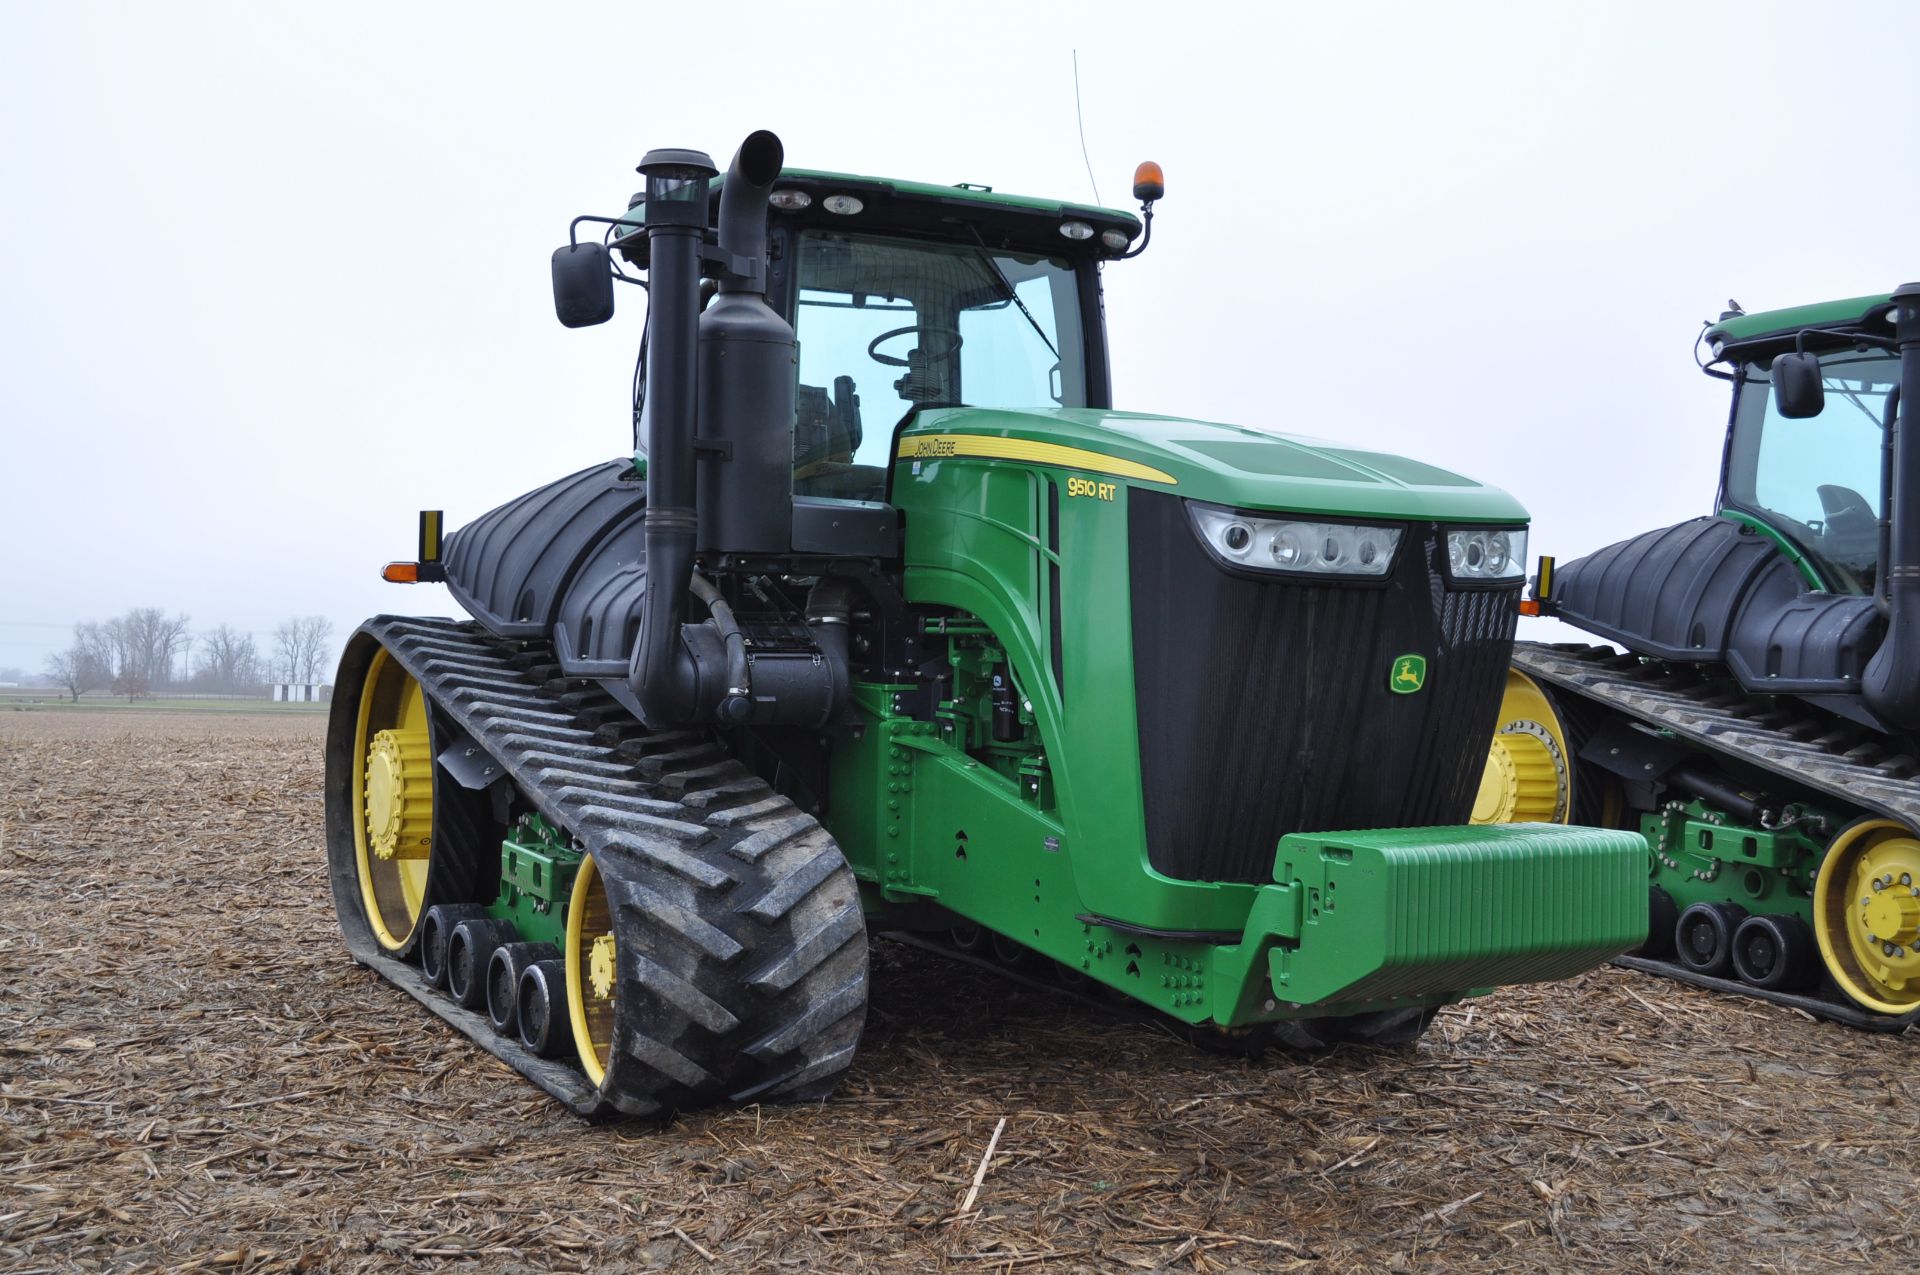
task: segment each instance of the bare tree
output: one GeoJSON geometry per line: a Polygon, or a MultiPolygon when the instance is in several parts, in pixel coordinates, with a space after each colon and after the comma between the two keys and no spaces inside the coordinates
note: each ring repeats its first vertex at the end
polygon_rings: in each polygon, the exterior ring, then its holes
{"type": "Polygon", "coordinates": [[[319,615],[290,618],[275,630],[275,661],[291,683],[318,683],[330,652],[329,640],[333,631],[332,622],[319,615]]]}
{"type": "Polygon", "coordinates": [[[195,681],[209,690],[229,694],[244,693],[261,680],[260,661],[253,637],[223,624],[199,636],[201,647],[195,681]]]}
{"type": "Polygon", "coordinates": [[[67,691],[76,704],[84,692],[104,684],[95,668],[89,664],[81,653],[74,648],[48,656],[46,663],[47,674],[67,691]]]}
{"type": "Polygon", "coordinates": [[[105,625],[89,621],[76,624],[74,630],[74,649],[83,653],[98,669],[103,685],[113,677],[117,670],[117,651],[105,625]]]}
{"type": "Polygon", "coordinates": [[[147,688],[166,685],[172,680],[175,658],[187,641],[189,619],[183,612],[170,618],[159,608],[133,608],[99,627],[113,651],[112,665],[116,679],[128,685],[139,685],[142,694],[147,688]]]}
{"type": "Polygon", "coordinates": [[[100,625],[89,622],[75,624],[74,640],[67,650],[49,657],[46,664],[47,673],[70,693],[75,703],[88,690],[107,685],[114,679],[113,653],[100,625]]]}

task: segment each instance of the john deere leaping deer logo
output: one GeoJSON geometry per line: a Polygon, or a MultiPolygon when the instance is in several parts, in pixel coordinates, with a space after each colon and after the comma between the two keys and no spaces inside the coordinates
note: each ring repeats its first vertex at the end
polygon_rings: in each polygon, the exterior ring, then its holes
{"type": "Polygon", "coordinates": [[[1426,679],[1427,665],[1425,657],[1418,654],[1404,654],[1394,659],[1390,679],[1390,690],[1398,694],[1411,694],[1422,690],[1426,679]]]}

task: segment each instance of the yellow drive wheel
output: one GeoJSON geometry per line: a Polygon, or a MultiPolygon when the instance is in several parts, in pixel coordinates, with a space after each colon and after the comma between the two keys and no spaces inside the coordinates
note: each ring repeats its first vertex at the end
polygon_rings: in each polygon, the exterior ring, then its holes
{"type": "Polygon", "coordinates": [[[1471,823],[1567,822],[1572,802],[1571,754],[1565,728],[1552,703],[1533,679],[1510,667],[1497,722],[1471,817],[1471,823]]]}
{"type": "Polygon", "coordinates": [[[408,944],[424,910],[433,837],[433,760],[425,698],[417,682],[383,649],[373,655],[359,701],[351,777],[353,838],[364,916],[380,946],[397,952],[408,944]]]}
{"type": "Polygon", "coordinates": [[[603,1082],[611,1058],[618,980],[611,905],[591,854],[586,856],[578,868],[568,908],[565,959],[568,1010],[579,1060],[590,1081],[597,1086],[603,1082]]]}
{"type": "Polygon", "coordinates": [[[1823,960],[1841,989],[1862,1007],[1888,1014],[1901,1014],[1920,1006],[1920,856],[1920,841],[1906,826],[1887,819],[1867,819],[1849,826],[1832,842],[1821,864],[1814,892],[1814,928],[1823,960]]]}

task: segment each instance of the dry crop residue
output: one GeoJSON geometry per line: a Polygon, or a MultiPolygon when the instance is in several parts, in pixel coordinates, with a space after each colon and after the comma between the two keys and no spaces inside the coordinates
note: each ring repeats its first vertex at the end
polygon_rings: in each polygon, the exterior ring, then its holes
{"type": "Polygon", "coordinates": [[[864,1052],[842,1097],[824,1106],[698,1113],[667,1124],[588,1128],[349,960],[338,943],[323,871],[319,718],[0,712],[0,1269],[439,1270],[1179,1271],[1901,1269],[1920,1263],[1913,1224],[1920,1104],[1913,1099],[1914,1040],[1859,1034],[1776,1009],[1609,969],[1567,985],[1509,990],[1448,1010],[1416,1050],[1249,1063],[1206,1056],[1152,1028],[888,943],[876,945],[874,1003],[864,1052]],[[1002,1118],[1006,1123],[982,1178],[981,1158],[1002,1118]],[[973,1214],[954,1215],[978,1177],[973,1214]]]}

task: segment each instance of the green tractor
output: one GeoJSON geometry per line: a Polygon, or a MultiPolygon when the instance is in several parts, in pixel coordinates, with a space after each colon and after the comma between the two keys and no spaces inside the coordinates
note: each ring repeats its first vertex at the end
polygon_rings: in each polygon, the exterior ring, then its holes
{"type": "Polygon", "coordinates": [[[1920,395],[1920,284],[1887,294],[1751,315],[1734,308],[1705,330],[1706,372],[1731,383],[1732,399],[1716,513],[1640,535],[1539,575],[1536,609],[1624,647],[1519,645],[1487,772],[1525,777],[1505,787],[1494,783],[1476,819],[1558,817],[1643,831],[1650,849],[1650,943],[1630,963],[1724,990],[1745,992],[1859,1026],[1898,1031],[1920,1018],[1920,640],[1920,439],[1909,424],[1920,395]]]}
{"type": "Polygon", "coordinates": [[[641,196],[553,255],[556,310],[570,327],[606,321],[623,282],[648,287],[632,454],[544,485],[442,538],[438,513],[423,514],[419,560],[389,566],[389,580],[444,580],[471,622],[377,617],[345,649],[327,743],[328,862],[339,916],[352,954],[583,1115],[826,1096],[850,1067],[867,1009],[870,934],[881,932],[1100,990],[1215,1044],[1411,1042],[1443,1005],[1502,984],[1571,977],[1645,940],[1644,843],[1637,833],[1550,825],[1468,827],[1506,678],[1523,581],[1526,512],[1506,495],[1431,465],[1332,444],[1112,409],[1100,271],[1143,250],[1162,183],[1151,165],[1135,181],[1143,213],[785,167],[778,138],[749,136],[723,179],[700,151],[650,151],[641,196]]]}

